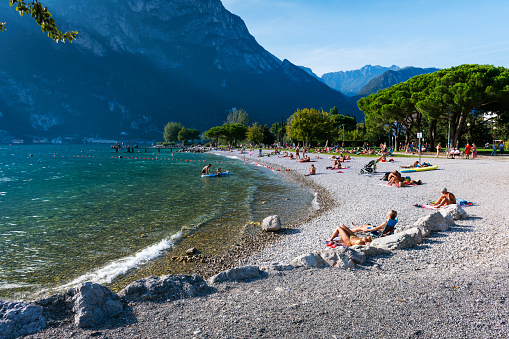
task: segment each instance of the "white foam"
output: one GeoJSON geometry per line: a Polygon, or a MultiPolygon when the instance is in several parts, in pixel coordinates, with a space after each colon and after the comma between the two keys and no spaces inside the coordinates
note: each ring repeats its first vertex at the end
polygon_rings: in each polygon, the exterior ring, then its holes
{"type": "Polygon", "coordinates": [[[314,192],[314,197],[312,201],[312,206],[315,211],[320,209],[320,205],[318,201],[318,193],[316,192],[314,192]]]}
{"type": "Polygon", "coordinates": [[[182,231],[179,232],[168,238],[164,239],[158,243],[142,250],[134,255],[114,261],[107,265],[93,272],[85,274],[67,284],[63,285],[58,289],[66,289],[74,287],[85,282],[93,282],[101,284],[109,283],[116,277],[127,272],[129,270],[136,267],[140,264],[160,256],[162,252],[173,247],[176,240],[182,236],[182,231]]]}

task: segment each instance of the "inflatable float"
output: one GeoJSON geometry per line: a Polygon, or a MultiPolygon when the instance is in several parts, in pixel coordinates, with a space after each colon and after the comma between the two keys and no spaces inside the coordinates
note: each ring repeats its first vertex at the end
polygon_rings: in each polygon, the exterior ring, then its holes
{"type": "Polygon", "coordinates": [[[401,173],[418,172],[425,171],[434,170],[438,168],[438,165],[433,165],[435,166],[420,167],[405,169],[401,169],[400,171],[401,173]]]}
{"type": "Polygon", "coordinates": [[[216,173],[210,174],[204,174],[200,176],[202,177],[213,177],[224,176],[229,174],[229,171],[227,171],[217,174],[216,173]]]}

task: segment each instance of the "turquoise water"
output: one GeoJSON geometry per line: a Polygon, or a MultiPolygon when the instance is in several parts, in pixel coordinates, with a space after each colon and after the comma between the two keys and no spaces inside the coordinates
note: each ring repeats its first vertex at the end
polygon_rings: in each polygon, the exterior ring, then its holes
{"type": "Polygon", "coordinates": [[[117,276],[171,249],[175,243],[210,223],[245,223],[253,220],[258,221],[270,214],[278,213],[284,222],[292,222],[308,213],[313,197],[310,192],[280,179],[279,174],[264,168],[245,164],[241,159],[231,159],[209,153],[201,154],[175,153],[173,157],[169,150],[137,149],[136,153],[114,152],[106,145],[1,145],[0,153],[0,292],[32,293],[55,287],[69,287],[83,281],[110,282],[117,276]],[[200,171],[209,162],[214,170],[218,166],[230,171],[231,175],[218,178],[201,178],[200,171]],[[259,201],[269,201],[266,206],[259,201]]]}

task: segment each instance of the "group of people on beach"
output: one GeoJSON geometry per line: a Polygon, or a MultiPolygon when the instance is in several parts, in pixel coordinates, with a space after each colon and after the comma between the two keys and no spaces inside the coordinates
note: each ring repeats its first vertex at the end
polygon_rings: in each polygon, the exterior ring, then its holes
{"type": "MultiPolygon", "coordinates": [[[[366,224],[361,226],[357,226],[352,222],[352,227],[349,228],[343,224],[336,228],[330,238],[326,243],[326,245],[333,248],[339,245],[348,246],[348,247],[356,245],[366,245],[372,242],[373,238],[393,234],[398,221],[397,216],[397,212],[394,210],[389,210],[386,215],[387,219],[381,224],[374,226],[370,224],[366,224]],[[364,236],[356,235],[359,233],[366,235],[364,236]]],[[[440,208],[449,205],[453,205],[457,203],[456,198],[451,192],[448,192],[447,188],[443,188],[440,194],[442,194],[436,202],[431,205],[434,208],[440,208]]]]}

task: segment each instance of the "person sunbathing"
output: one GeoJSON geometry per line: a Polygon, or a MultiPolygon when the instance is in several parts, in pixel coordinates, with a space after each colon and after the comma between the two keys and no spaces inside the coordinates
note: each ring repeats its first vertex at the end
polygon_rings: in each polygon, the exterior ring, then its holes
{"type": "Polygon", "coordinates": [[[392,185],[398,187],[404,187],[410,185],[418,185],[422,184],[422,180],[407,180],[401,176],[401,174],[397,171],[393,171],[395,172],[390,173],[388,177],[388,185],[392,185]]]}
{"type": "Polygon", "coordinates": [[[279,156],[280,158],[285,157],[289,157],[288,153],[286,150],[285,155],[281,156],[279,156]]]}
{"type": "Polygon", "coordinates": [[[335,246],[336,242],[343,243],[347,246],[362,245],[366,245],[372,241],[372,237],[363,237],[363,238],[356,236],[354,232],[353,232],[343,224],[337,228],[333,233],[331,238],[327,243],[327,245],[332,247],[331,245],[335,246]]]}
{"type": "Polygon", "coordinates": [[[305,176],[314,175],[316,174],[316,169],[314,165],[312,163],[311,166],[309,169],[309,170],[308,174],[305,174],[305,176]]]}
{"type": "Polygon", "coordinates": [[[443,206],[449,205],[453,205],[457,203],[454,194],[451,193],[447,191],[447,188],[443,188],[441,192],[442,196],[433,204],[431,204],[432,207],[439,208],[443,206]]]}
{"type": "Polygon", "coordinates": [[[408,166],[400,166],[400,168],[416,168],[421,167],[421,164],[420,166],[419,161],[415,161],[412,165],[408,166]]]}
{"type": "Polygon", "coordinates": [[[292,160],[294,159],[294,157],[293,153],[290,153],[290,158],[289,156],[290,160],[292,160]]]}
{"type": "Polygon", "coordinates": [[[312,160],[307,156],[303,156],[303,158],[298,161],[300,162],[309,162],[312,160]]]}
{"type": "Polygon", "coordinates": [[[387,213],[387,220],[379,225],[378,226],[374,226],[370,224],[360,226],[356,226],[352,221],[352,227],[350,230],[355,233],[362,232],[370,232],[377,235],[383,232],[384,235],[389,234],[393,232],[397,223],[397,212],[394,210],[389,210],[387,213]]]}

